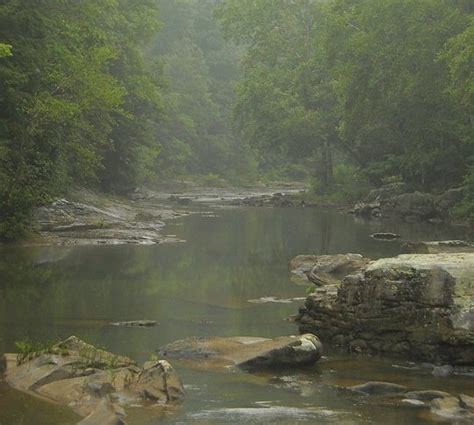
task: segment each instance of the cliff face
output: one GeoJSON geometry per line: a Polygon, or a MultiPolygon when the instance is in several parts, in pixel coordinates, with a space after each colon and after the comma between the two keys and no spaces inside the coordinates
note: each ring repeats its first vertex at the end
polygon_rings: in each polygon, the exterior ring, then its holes
{"type": "Polygon", "coordinates": [[[350,351],[378,353],[408,357],[419,360],[448,362],[454,364],[474,364],[474,253],[405,254],[397,257],[372,261],[354,273],[345,276],[342,280],[319,286],[307,299],[296,318],[301,332],[312,332],[336,345],[347,347],[350,351]]]}

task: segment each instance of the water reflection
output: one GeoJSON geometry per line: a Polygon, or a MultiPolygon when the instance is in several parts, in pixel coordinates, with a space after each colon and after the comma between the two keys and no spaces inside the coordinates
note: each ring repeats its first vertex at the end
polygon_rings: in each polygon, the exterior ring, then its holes
{"type": "MultiPolygon", "coordinates": [[[[373,257],[396,255],[400,249],[400,242],[383,242],[369,238],[372,232],[391,231],[413,240],[463,238],[463,229],[443,226],[355,221],[352,217],[343,214],[305,209],[237,209],[219,211],[217,218],[194,215],[168,227],[166,231],[188,241],[183,244],[156,246],[118,246],[26,248],[0,248],[0,351],[14,350],[14,341],[27,337],[34,340],[59,339],[72,334],[116,352],[144,360],[159,347],[176,339],[191,336],[234,335],[275,336],[296,333],[295,327],[283,319],[296,312],[298,303],[278,303],[256,304],[247,301],[264,297],[289,298],[305,296],[305,288],[289,283],[287,265],[292,256],[304,253],[324,254],[354,252],[373,257]],[[158,320],[159,324],[156,328],[142,329],[110,327],[108,323],[138,319],[158,320]]],[[[309,383],[303,393],[266,376],[202,373],[181,369],[184,381],[190,386],[189,397],[178,416],[170,416],[169,423],[225,423],[258,421],[258,411],[244,409],[263,407],[256,402],[273,401],[264,414],[281,413],[281,408],[304,409],[315,402],[301,395],[313,393],[319,410],[300,416],[303,422],[329,423],[350,411],[353,417],[349,423],[365,423],[359,416],[373,419],[384,413],[361,409],[359,401],[335,397],[332,387],[318,386],[321,375],[314,370],[297,380],[309,383]],[[323,416],[321,412],[328,409],[340,413],[323,416]]],[[[9,410],[0,409],[0,423],[21,424],[32,414],[23,397],[8,395],[9,410]],[[12,413],[26,412],[12,420],[12,413]]],[[[68,421],[55,418],[56,407],[34,405],[45,414],[44,424],[59,425],[68,421]]],[[[154,423],[152,419],[140,412],[132,412],[129,424],[154,423]]],[[[406,419],[413,422],[416,415],[407,413],[406,419]]],[[[0,389],[0,399],[5,400],[5,389],[0,389]]],[[[333,370],[343,369],[340,365],[333,370]]]]}

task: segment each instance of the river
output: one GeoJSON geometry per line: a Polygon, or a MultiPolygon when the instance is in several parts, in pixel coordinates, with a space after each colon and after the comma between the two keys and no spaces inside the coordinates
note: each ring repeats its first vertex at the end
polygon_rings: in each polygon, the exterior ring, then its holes
{"type": "MultiPolygon", "coordinates": [[[[377,241],[368,236],[377,230],[394,232],[409,240],[426,240],[464,238],[464,229],[442,225],[364,222],[338,212],[309,209],[217,208],[213,214],[205,213],[191,215],[168,224],[165,233],[174,234],[187,242],[152,246],[0,247],[0,352],[14,351],[17,340],[54,340],[73,335],[111,351],[144,361],[160,347],[177,339],[192,336],[259,336],[272,337],[297,333],[296,326],[284,319],[296,312],[301,301],[259,303],[254,301],[264,297],[284,299],[305,297],[306,288],[289,282],[287,263],[298,254],[326,254],[356,252],[373,258],[395,255],[400,252],[401,243],[377,241]],[[158,327],[142,329],[109,326],[110,322],[137,319],[158,320],[158,327]]],[[[433,377],[428,368],[402,361],[352,356],[327,350],[324,358],[315,366],[304,370],[253,374],[232,371],[214,372],[193,370],[176,365],[187,392],[186,402],[174,411],[165,411],[158,417],[152,412],[131,409],[127,419],[129,425],[174,424],[292,423],[345,424],[425,424],[424,412],[412,406],[360,397],[337,388],[374,379],[402,383],[414,389],[437,389],[474,395],[473,378],[458,376],[443,379],[433,377]]],[[[0,425],[66,425],[76,423],[77,417],[66,408],[51,405],[10,389],[0,382],[0,425]]]]}

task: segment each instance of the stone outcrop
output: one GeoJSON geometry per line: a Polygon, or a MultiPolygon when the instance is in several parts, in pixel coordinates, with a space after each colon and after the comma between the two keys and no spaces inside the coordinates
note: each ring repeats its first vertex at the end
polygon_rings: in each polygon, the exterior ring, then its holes
{"type": "Polygon", "coordinates": [[[424,220],[449,220],[449,213],[452,208],[462,200],[464,196],[464,192],[462,188],[454,189],[449,190],[440,195],[434,195],[429,193],[417,192],[406,192],[407,188],[402,184],[391,184],[371,191],[367,196],[355,204],[351,212],[356,215],[368,218],[392,218],[401,219],[409,221],[424,220]]]}
{"type": "Polygon", "coordinates": [[[444,253],[440,254],[414,254],[373,261],[356,273],[348,274],[342,281],[317,287],[314,293],[310,295],[296,317],[301,332],[317,333],[322,339],[356,352],[374,352],[400,356],[409,355],[411,359],[416,359],[453,364],[474,365],[474,253],[444,253]]]}
{"type": "Polygon", "coordinates": [[[165,225],[164,221],[187,214],[183,211],[178,212],[173,209],[162,205],[160,200],[152,198],[134,200],[123,198],[111,198],[83,190],[71,194],[72,199],[58,199],[51,203],[38,208],[33,212],[39,233],[43,237],[44,242],[65,245],[87,245],[104,244],[108,245],[123,244],[131,244],[150,245],[165,242],[174,242],[179,241],[174,237],[169,237],[161,234],[165,225]]]}
{"type": "Polygon", "coordinates": [[[273,339],[252,337],[210,338],[189,338],[172,343],[160,349],[159,352],[162,357],[184,360],[200,368],[219,368],[233,366],[248,370],[288,367],[297,367],[315,363],[321,357],[322,346],[318,338],[311,333],[299,336],[290,336],[273,339]]]}
{"type": "Polygon", "coordinates": [[[85,419],[79,423],[83,425],[96,424],[124,425],[124,408],[130,405],[139,406],[162,405],[181,402],[184,397],[184,389],[175,371],[166,360],[148,362],[142,367],[138,367],[132,359],[97,349],[75,337],[71,337],[49,348],[38,352],[23,354],[5,354],[6,364],[5,381],[15,389],[29,393],[58,404],[67,405],[85,419]]]}

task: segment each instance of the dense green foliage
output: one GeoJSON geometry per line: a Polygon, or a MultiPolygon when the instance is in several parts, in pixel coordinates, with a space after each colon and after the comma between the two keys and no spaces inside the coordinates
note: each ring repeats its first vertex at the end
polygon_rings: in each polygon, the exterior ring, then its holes
{"type": "Polygon", "coordinates": [[[48,199],[74,182],[85,184],[96,183],[108,189],[121,190],[128,185],[133,185],[140,170],[136,165],[150,141],[150,133],[154,131],[160,106],[158,87],[151,72],[145,67],[140,48],[158,29],[157,8],[153,1],[103,0],[66,1],[52,0],[33,3],[26,0],[9,0],[0,5],[0,39],[13,45],[13,55],[0,61],[0,232],[6,239],[20,235],[28,228],[32,207],[48,199]]]}
{"type": "Polygon", "coordinates": [[[280,152],[280,157],[313,159],[321,191],[330,190],[334,182],[332,167],[335,162],[352,164],[376,186],[391,180],[403,180],[413,189],[436,191],[461,184],[472,162],[473,148],[473,52],[472,7],[470,2],[439,0],[302,0],[297,2],[286,0],[227,0],[220,9],[219,15],[229,38],[244,45],[246,53],[243,63],[243,77],[237,88],[236,117],[242,137],[266,151],[280,152]]]}
{"type": "Polygon", "coordinates": [[[72,185],[84,185],[115,193],[126,193],[141,185],[190,176],[212,183],[226,180],[242,184],[263,175],[301,179],[312,176],[319,193],[342,193],[345,198],[356,198],[362,188],[390,181],[404,181],[413,190],[438,191],[465,184],[467,198],[458,211],[474,217],[473,143],[474,41],[473,5],[470,0],[81,0],[50,0],[46,1],[4,0],[0,7],[0,236],[11,240],[28,231],[34,207],[64,192],[72,185]]]}
{"type": "Polygon", "coordinates": [[[220,28],[213,15],[216,4],[216,0],[159,0],[162,29],[147,55],[156,58],[163,64],[166,86],[163,92],[167,111],[166,118],[160,130],[159,137],[163,152],[158,161],[159,177],[172,177],[197,174],[222,177],[240,182],[254,177],[255,166],[249,147],[236,139],[231,128],[232,120],[231,111],[234,98],[233,85],[240,75],[237,60],[239,53],[235,46],[224,41],[220,28]]]}

